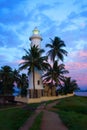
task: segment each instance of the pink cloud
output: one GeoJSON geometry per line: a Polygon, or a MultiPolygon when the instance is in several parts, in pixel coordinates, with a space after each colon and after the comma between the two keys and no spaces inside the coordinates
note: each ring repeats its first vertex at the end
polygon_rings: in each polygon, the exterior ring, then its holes
{"type": "Polygon", "coordinates": [[[73,70],[71,69],[75,70],[82,69],[87,69],[87,63],[79,62],[70,62],[66,64],[66,69],[73,70]]]}
{"type": "Polygon", "coordinates": [[[23,63],[25,61],[23,60],[17,60],[16,63],[19,64],[23,63]]]}
{"type": "Polygon", "coordinates": [[[82,75],[78,75],[76,78],[77,82],[78,82],[79,86],[87,86],[87,75],[81,74],[82,75]]]}
{"type": "Polygon", "coordinates": [[[87,74],[85,73],[86,74],[78,72],[77,70],[77,72],[73,71],[75,72],[69,71],[71,72],[67,75],[65,76],[69,76],[73,79],[76,80],[79,87],[81,88],[85,86],[87,86],[87,74]]]}
{"type": "Polygon", "coordinates": [[[17,60],[15,61],[7,62],[6,64],[10,66],[17,67],[20,65],[18,64],[25,62],[22,60],[17,60]]]}
{"type": "Polygon", "coordinates": [[[82,59],[86,57],[87,57],[87,52],[85,51],[79,50],[81,51],[70,52],[69,56],[71,60],[72,59],[75,59],[73,60],[78,59],[76,60],[81,59],[82,59]]]}
{"type": "Polygon", "coordinates": [[[78,56],[81,57],[87,57],[87,52],[83,51],[79,51],[81,52],[78,52],[78,56]]]}
{"type": "MultiPolygon", "coordinates": [[[[80,62],[82,63],[76,62],[70,62],[66,64],[66,69],[70,70],[69,71],[69,76],[73,79],[77,80],[78,85],[81,86],[87,86],[87,63],[80,62]]],[[[81,53],[81,56],[86,55],[83,53],[81,53]]]]}

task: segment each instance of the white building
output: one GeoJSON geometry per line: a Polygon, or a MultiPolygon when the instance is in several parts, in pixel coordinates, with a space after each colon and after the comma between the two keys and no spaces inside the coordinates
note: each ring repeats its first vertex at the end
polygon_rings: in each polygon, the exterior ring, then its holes
{"type": "MultiPolygon", "coordinates": [[[[36,98],[38,98],[42,96],[43,96],[43,86],[41,78],[41,71],[40,71],[36,69],[35,70],[35,88],[36,98]]],[[[36,46],[38,46],[38,48],[41,48],[41,44],[42,38],[39,33],[39,31],[36,27],[33,31],[33,33],[31,37],[29,39],[31,42],[31,47],[35,45],[36,46]]],[[[33,74],[32,72],[29,76],[29,81],[28,94],[27,96],[30,98],[34,97],[33,96],[33,89],[34,91],[33,84],[33,74]]]]}

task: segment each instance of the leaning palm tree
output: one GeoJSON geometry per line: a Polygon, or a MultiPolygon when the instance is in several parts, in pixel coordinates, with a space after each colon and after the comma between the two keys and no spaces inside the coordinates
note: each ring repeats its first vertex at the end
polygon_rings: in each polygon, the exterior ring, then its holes
{"type": "Polygon", "coordinates": [[[68,56],[67,55],[67,51],[62,48],[66,46],[64,42],[65,41],[62,41],[59,37],[55,37],[53,41],[53,39],[51,39],[51,44],[46,44],[46,47],[49,47],[51,49],[48,51],[48,55],[53,62],[54,62],[55,58],[56,60],[60,60],[63,61],[64,59],[64,55],[68,56]]]}
{"type": "Polygon", "coordinates": [[[19,70],[22,70],[27,68],[28,70],[28,76],[32,71],[33,77],[33,91],[34,89],[33,93],[33,97],[35,97],[35,69],[42,70],[46,70],[48,68],[47,57],[48,56],[42,56],[42,53],[45,51],[42,49],[38,49],[38,47],[34,45],[33,47],[32,47],[28,50],[25,49],[26,55],[21,58],[24,60],[20,65],[19,70]]]}
{"type": "Polygon", "coordinates": [[[55,60],[53,66],[50,66],[44,75],[42,76],[43,82],[48,84],[51,83],[51,86],[56,86],[57,88],[58,85],[61,86],[61,82],[63,82],[65,78],[64,74],[68,73],[68,70],[65,69],[65,65],[63,64],[58,65],[57,59],[56,62],[55,60]]]}

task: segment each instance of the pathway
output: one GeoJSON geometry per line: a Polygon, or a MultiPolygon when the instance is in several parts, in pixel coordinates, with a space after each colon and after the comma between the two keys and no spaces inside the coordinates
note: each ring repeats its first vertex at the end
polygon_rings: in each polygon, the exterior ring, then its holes
{"type": "Polygon", "coordinates": [[[45,109],[42,121],[41,130],[68,130],[62,122],[59,117],[58,114],[57,114],[53,112],[47,111],[45,109]]]}
{"type": "Polygon", "coordinates": [[[32,125],[34,121],[34,120],[38,114],[42,111],[43,111],[43,115],[41,127],[41,130],[68,130],[68,129],[62,122],[57,113],[49,111],[49,109],[50,109],[55,105],[57,105],[55,104],[59,102],[57,101],[54,102],[49,104],[45,107],[43,106],[46,104],[44,104],[37,108],[37,110],[36,110],[34,115],[30,117],[27,121],[19,130],[29,130],[29,129],[32,125]]]}
{"type": "Polygon", "coordinates": [[[22,126],[17,130],[29,130],[29,127],[30,129],[33,124],[36,117],[41,111],[43,107],[44,106],[40,105],[32,116],[28,118],[28,120],[22,125],[24,126],[22,126]]]}
{"type": "Polygon", "coordinates": [[[59,102],[57,101],[53,103],[47,105],[46,110],[42,111],[44,112],[41,126],[41,130],[68,130],[64,124],[62,122],[57,113],[49,111],[47,110],[50,109],[52,106],[57,105],[55,104],[59,102]]]}

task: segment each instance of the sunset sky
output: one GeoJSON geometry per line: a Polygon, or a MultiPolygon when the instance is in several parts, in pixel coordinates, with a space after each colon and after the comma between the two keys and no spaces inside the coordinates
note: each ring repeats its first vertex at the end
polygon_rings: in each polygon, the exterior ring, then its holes
{"type": "Polygon", "coordinates": [[[25,53],[23,49],[23,48],[27,49],[30,47],[30,43],[29,38],[32,34],[32,30],[37,26],[40,31],[41,35],[43,38],[43,40],[40,46],[46,50],[45,47],[46,43],[50,43],[50,38],[54,39],[55,35],[61,38],[65,43],[66,44],[66,48],[64,48],[68,51],[68,55],[69,56],[65,57],[64,63],[66,67],[69,71],[70,73],[66,76],[70,76],[73,78],[71,79],[76,79],[78,84],[80,88],[87,88],[87,1],[85,0],[43,0],[45,1],[39,0],[0,0],[0,67],[6,65],[10,65],[13,69],[16,68],[18,69],[18,64],[20,63],[21,59],[21,58],[25,53]]]}

